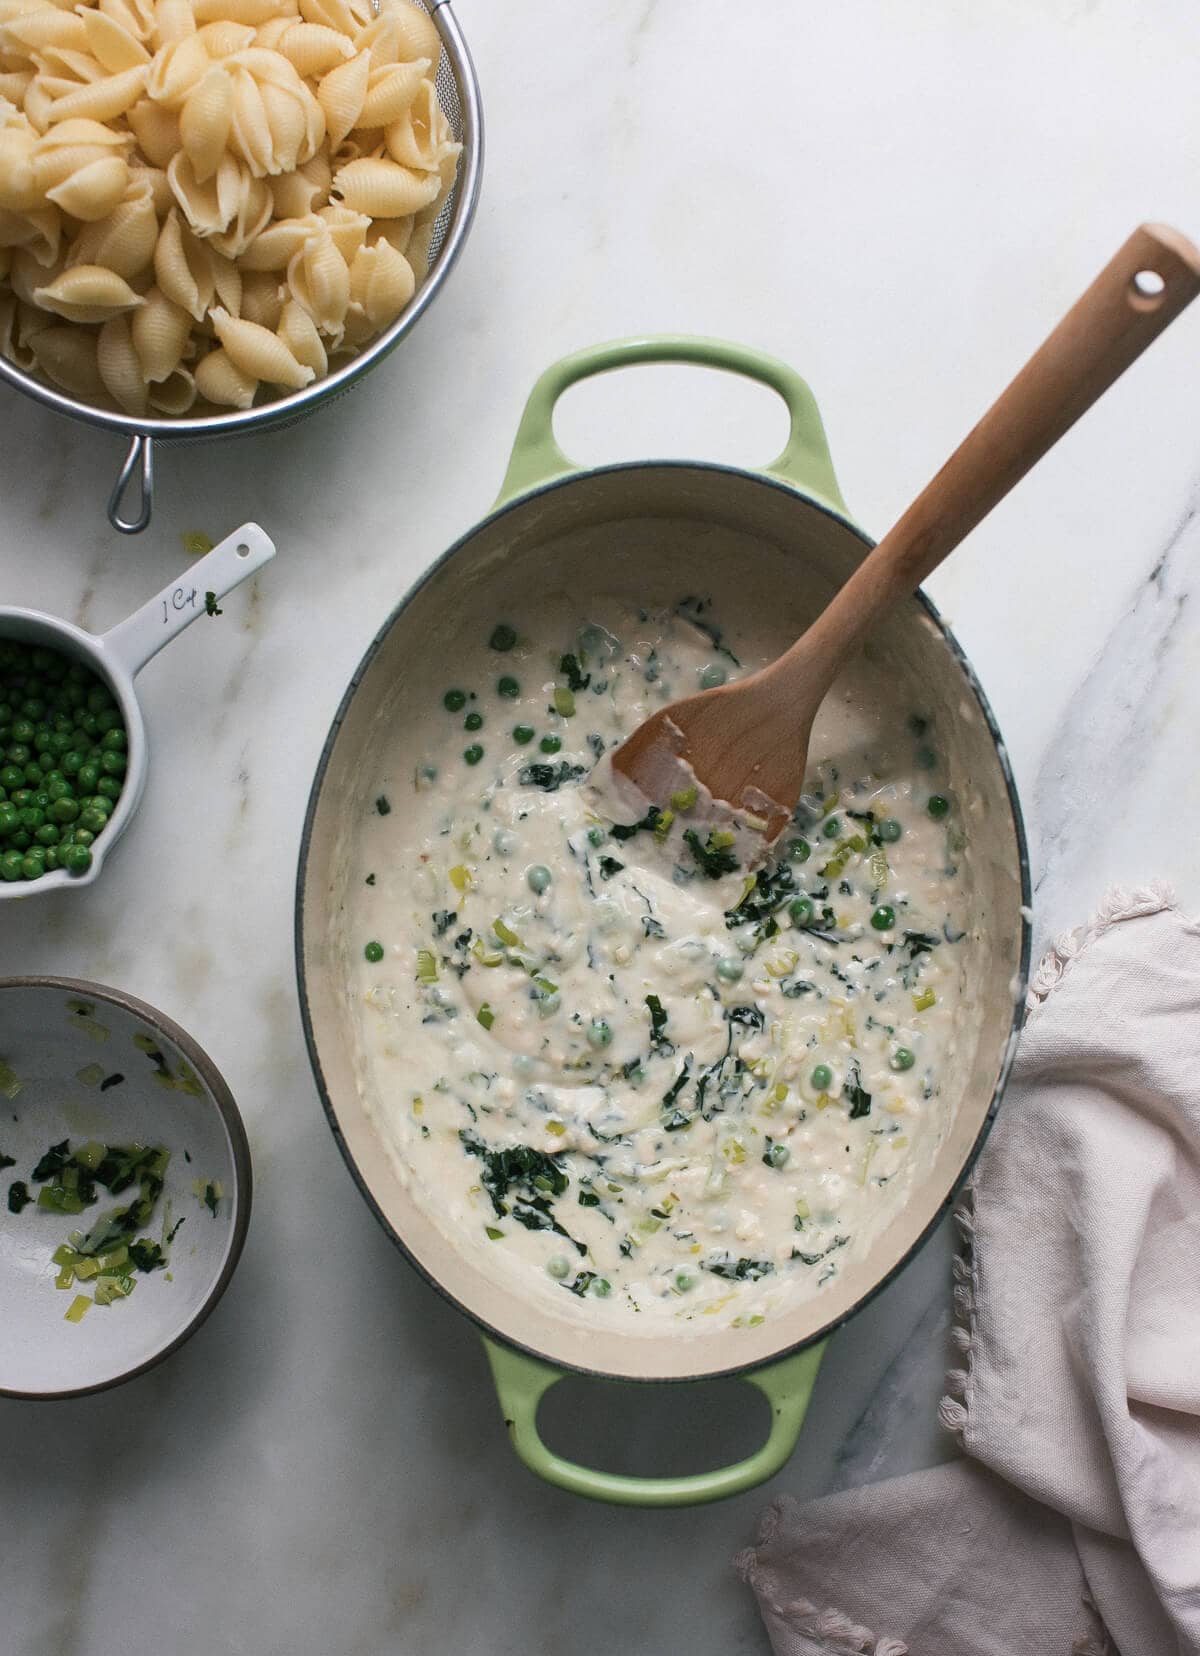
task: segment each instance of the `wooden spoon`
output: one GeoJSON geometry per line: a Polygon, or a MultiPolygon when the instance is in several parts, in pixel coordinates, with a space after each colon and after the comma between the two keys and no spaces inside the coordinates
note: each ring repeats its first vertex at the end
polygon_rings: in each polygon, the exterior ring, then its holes
{"type": "Polygon", "coordinates": [[[920,584],[1147,347],[1200,291],[1200,250],[1168,226],[1146,225],[1135,231],[885,538],[869,554],[818,619],[788,651],[765,668],[739,681],[670,704],[643,723],[613,755],[613,765],[655,804],[682,782],[673,755],[685,760],[714,797],[766,819],[769,841],[788,823],[801,793],[813,720],[838,671],[876,622],[920,584]]]}

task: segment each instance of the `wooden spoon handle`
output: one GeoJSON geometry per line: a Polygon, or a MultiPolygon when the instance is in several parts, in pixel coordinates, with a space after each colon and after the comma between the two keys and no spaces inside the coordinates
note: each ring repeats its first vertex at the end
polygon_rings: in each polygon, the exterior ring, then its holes
{"type": "Polygon", "coordinates": [[[1134,232],[889,533],[869,555],[802,641],[810,672],[815,653],[833,675],[845,655],[890,606],[914,590],[1200,292],[1200,251],[1178,232],[1162,225],[1144,225],[1134,232]]]}

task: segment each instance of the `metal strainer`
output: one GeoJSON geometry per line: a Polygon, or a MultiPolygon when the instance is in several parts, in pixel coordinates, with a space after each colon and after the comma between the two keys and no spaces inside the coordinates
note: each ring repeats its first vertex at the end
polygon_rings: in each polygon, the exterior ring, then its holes
{"type": "Polygon", "coordinates": [[[130,446],[108,501],[107,514],[113,528],[127,535],[145,530],[152,514],[154,481],[153,452],[155,441],[176,443],[279,429],[301,419],[344,393],[404,339],[432,302],[457,259],[474,215],[480,186],[483,148],[482,113],[477,76],[450,0],[415,0],[433,19],[444,46],[435,80],[440,101],[455,137],[463,145],[455,184],[433,227],[427,275],[403,314],[354,359],[303,389],[251,409],[180,418],[144,418],[97,408],[27,374],[0,354],[0,378],[52,409],[88,424],[130,436],[130,446]],[[123,499],[136,478],[141,483],[136,515],[123,516],[123,499]]]}

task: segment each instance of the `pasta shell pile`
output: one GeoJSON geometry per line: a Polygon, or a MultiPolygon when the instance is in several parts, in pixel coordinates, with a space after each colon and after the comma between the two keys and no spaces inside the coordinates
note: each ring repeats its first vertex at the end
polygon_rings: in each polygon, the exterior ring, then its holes
{"type": "Polygon", "coordinates": [[[117,406],[128,414],[180,416],[210,407],[247,409],[259,398],[303,387],[358,350],[402,313],[425,271],[434,221],[454,182],[459,152],[434,87],[440,40],[427,13],[403,0],[68,0],[0,0],[0,351],[24,371],[36,371],[76,397],[117,406]]]}

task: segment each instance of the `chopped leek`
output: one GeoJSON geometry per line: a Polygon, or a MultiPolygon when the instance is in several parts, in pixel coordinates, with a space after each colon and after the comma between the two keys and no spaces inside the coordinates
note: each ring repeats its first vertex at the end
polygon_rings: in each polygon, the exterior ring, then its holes
{"type": "Polygon", "coordinates": [[[459,864],[450,868],[448,872],[448,878],[457,891],[464,893],[472,882],[472,872],[466,865],[459,864]]]}
{"type": "Polygon", "coordinates": [[[936,1004],[937,997],[933,990],[928,988],[912,996],[913,1005],[916,1012],[920,1012],[928,1009],[936,1004]]]}
{"type": "Polygon", "coordinates": [[[496,1016],[486,1001],[479,1008],[476,1015],[478,1023],[486,1030],[491,1030],[496,1016]]]}
{"type": "Polygon", "coordinates": [[[425,949],[420,949],[417,954],[416,976],[419,983],[428,985],[435,983],[438,979],[437,961],[432,951],[425,949]]]}
{"type": "Polygon", "coordinates": [[[687,788],[675,791],[670,798],[670,804],[676,811],[686,811],[690,809],[697,803],[698,791],[696,785],[692,785],[687,788]]]}
{"type": "Polygon", "coordinates": [[[520,940],[517,934],[510,929],[501,919],[497,918],[492,923],[492,929],[498,939],[508,947],[520,947],[520,940]]]}
{"type": "Polygon", "coordinates": [[[574,694],[570,689],[558,687],[553,691],[553,698],[555,710],[563,718],[574,716],[576,710],[574,694]]]}
{"type": "Polygon", "coordinates": [[[64,1315],[66,1320],[73,1323],[79,1323],[83,1318],[92,1303],[86,1296],[77,1295],[73,1300],[64,1315]]]}
{"type": "Polygon", "coordinates": [[[4,1059],[0,1057],[0,1090],[6,1098],[11,1099],[15,1098],[22,1088],[23,1084],[9,1065],[4,1059]]]}

